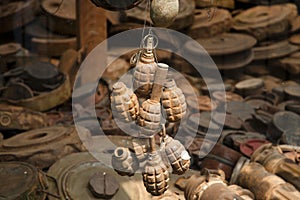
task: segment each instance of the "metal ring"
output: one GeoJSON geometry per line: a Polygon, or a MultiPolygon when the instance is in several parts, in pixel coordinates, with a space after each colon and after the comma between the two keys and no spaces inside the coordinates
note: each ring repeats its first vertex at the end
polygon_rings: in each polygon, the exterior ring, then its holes
{"type": "Polygon", "coordinates": [[[1,115],[0,118],[0,123],[2,126],[6,126],[5,127],[10,125],[12,120],[11,119],[10,115],[9,115],[5,113],[1,115]]]}
{"type": "Polygon", "coordinates": [[[158,45],[158,37],[157,36],[150,33],[150,34],[147,35],[143,38],[141,44],[142,42],[142,48],[147,48],[147,45],[145,45],[146,38],[147,40],[149,37],[153,37],[154,41],[153,39],[154,43],[153,48],[154,50],[158,45]],[[156,39],[156,44],[155,42],[156,39]]]}

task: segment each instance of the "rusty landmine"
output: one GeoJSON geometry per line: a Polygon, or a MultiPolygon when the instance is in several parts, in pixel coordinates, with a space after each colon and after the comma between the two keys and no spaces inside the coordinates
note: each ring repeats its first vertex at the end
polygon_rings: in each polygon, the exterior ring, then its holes
{"type": "MultiPolygon", "coordinates": [[[[253,53],[251,49],[256,43],[256,39],[248,35],[235,33],[224,33],[214,37],[206,39],[196,39],[203,47],[212,57],[218,68],[223,70],[234,69],[238,68],[243,67],[248,64],[253,60],[253,53]]],[[[194,47],[190,47],[191,50],[194,47]]],[[[185,45],[188,46],[188,44],[185,45]]]]}
{"type": "Polygon", "coordinates": [[[200,38],[207,38],[215,36],[215,35],[223,33],[228,31],[231,27],[232,23],[232,19],[231,15],[228,11],[224,9],[218,9],[217,7],[215,11],[214,9],[215,15],[210,19],[212,20],[208,20],[207,13],[207,9],[196,9],[195,12],[195,17],[193,25],[188,29],[187,34],[193,38],[195,39],[200,38]]]}
{"type": "Polygon", "coordinates": [[[26,1],[21,1],[1,2],[0,7],[1,12],[0,15],[0,27],[1,25],[0,33],[3,33],[11,31],[19,27],[21,27],[35,19],[36,1],[34,0],[24,0],[26,1]]]}
{"type": "Polygon", "coordinates": [[[234,21],[233,28],[237,31],[244,32],[254,36],[258,41],[263,41],[270,38],[273,38],[279,35],[286,34],[289,29],[289,20],[293,19],[297,14],[297,9],[295,5],[291,4],[281,4],[283,5],[263,6],[256,6],[242,12],[234,17],[234,21]]]}
{"type": "MultiPolygon", "coordinates": [[[[53,126],[51,127],[37,129],[22,133],[12,137],[4,140],[1,144],[0,150],[0,161],[25,161],[30,163],[41,169],[47,168],[60,158],[71,153],[83,151],[87,151],[86,150],[82,143],[74,126],[53,126]]],[[[90,134],[86,129],[82,128],[80,130],[85,133],[85,140],[89,140],[90,134]]]]}
{"type": "Polygon", "coordinates": [[[287,40],[283,40],[283,41],[271,43],[264,46],[258,46],[253,48],[254,54],[254,60],[264,60],[278,58],[286,56],[299,50],[299,47],[295,45],[290,44],[287,40]]]}
{"type": "Polygon", "coordinates": [[[64,1],[60,2],[60,0],[46,0],[41,3],[41,8],[46,14],[47,15],[43,16],[47,18],[45,20],[49,23],[41,23],[44,25],[49,29],[54,32],[61,33],[68,35],[76,35],[76,15],[75,0],[64,1]]]}
{"type": "Polygon", "coordinates": [[[42,200],[46,199],[46,194],[45,190],[47,189],[47,179],[44,173],[43,173],[33,166],[27,163],[23,162],[0,162],[0,179],[2,180],[0,184],[0,195],[2,199],[29,199],[42,200]]]}

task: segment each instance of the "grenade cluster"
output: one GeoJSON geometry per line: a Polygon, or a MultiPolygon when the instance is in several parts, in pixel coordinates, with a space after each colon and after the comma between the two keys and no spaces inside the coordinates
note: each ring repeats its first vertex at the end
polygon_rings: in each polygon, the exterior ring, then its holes
{"type": "Polygon", "coordinates": [[[134,92],[130,89],[122,82],[118,82],[114,84],[111,96],[111,104],[114,118],[124,122],[133,122],[140,128],[131,131],[138,131],[139,137],[132,139],[132,149],[122,147],[118,147],[114,152],[112,159],[112,164],[115,170],[121,175],[133,175],[138,169],[142,170],[144,185],[149,193],[153,195],[162,195],[168,188],[169,174],[168,167],[172,167],[172,173],[177,174],[182,174],[189,169],[190,163],[190,157],[184,146],[178,141],[166,135],[162,121],[163,115],[168,122],[176,122],[181,120],[184,116],[186,112],[186,101],[181,89],[177,87],[175,81],[171,79],[166,81],[168,73],[168,65],[161,63],[156,63],[153,51],[153,38],[150,34],[148,38],[146,48],[141,51],[138,55],[135,63],[135,70],[133,74],[133,86],[134,92]],[[161,139],[160,149],[158,151],[154,135],[159,135],[161,139]]]}

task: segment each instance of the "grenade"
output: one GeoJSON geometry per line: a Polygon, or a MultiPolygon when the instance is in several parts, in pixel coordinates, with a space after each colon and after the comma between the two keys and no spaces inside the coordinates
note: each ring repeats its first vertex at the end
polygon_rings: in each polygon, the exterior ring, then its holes
{"type": "Polygon", "coordinates": [[[179,10],[179,1],[177,0],[153,0],[151,3],[150,12],[150,16],[153,23],[156,26],[168,27],[175,19],[178,14],[179,10]]]}
{"type": "Polygon", "coordinates": [[[154,62],[153,47],[153,37],[149,37],[147,41],[147,49],[144,49],[138,61],[137,62],[134,72],[133,77],[133,84],[134,90],[138,97],[142,97],[146,98],[150,95],[153,85],[154,78],[157,64],[154,62]]]}
{"type": "Polygon", "coordinates": [[[140,116],[138,121],[138,125],[140,125],[140,127],[141,133],[147,136],[151,136],[159,132],[160,127],[161,115],[161,106],[159,102],[158,101],[154,101],[150,99],[146,100],[148,101],[143,102],[143,103],[140,109],[140,116]]]}
{"type": "Polygon", "coordinates": [[[161,114],[161,106],[160,102],[162,91],[162,87],[167,76],[168,70],[168,65],[162,63],[158,63],[153,83],[153,87],[151,93],[151,98],[143,102],[141,107],[140,110],[140,117],[138,123],[141,127],[141,133],[147,136],[151,136],[159,132],[160,128],[161,114]]]}
{"type": "Polygon", "coordinates": [[[182,174],[187,170],[189,169],[190,163],[190,156],[183,146],[178,140],[174,140],[172,137],[166,136],[165,139],[165,144],[166,142],[165,148],[165,152],[169,161],[171,164],[173,171],[172,173],[181,175],[182,174]]]}
{"type": "Polygon", "coordinates": [[[111,96],[111,106],[114,117],[126,122],[130,122],[136,120],[139,114],[139,105],[137,97],[130,89],[126,87],[124,83],[120,82],[118,82],[113,85],[113,90],[111,96]]]}
{"type": "Polygon", "coordinates": [[[168,188],[170,186],[168,185],[169,179],[169,174],[167,168],[162,161],[160,156],[156,152],[152,152],[150,155],[149,161],[145,164],[145,169],[142,175],[143,177],[144,186],[145,186],[147,191],[153,195],[156,196],[163,194],[168,188]]]}
{"type": "Polygon", "coordinates": [[[186,104],[185,97],[182,92],[180,88],[177,87],[175,82],[173,79],[167,81],[163,90],[162,97],[162,104],[165,112],[167,116],[166,119],[170,122],[174,122],[178,121],[182,119],[186,113],[187,106],[186,104]]]}
{"type": "Polygon", "coordinates": [[[121,147],[117,147],[119,148],[116,148],[112,157],[112,165],[116,172],[119,174],[123,176],[127,175],[128,176],[132,176],[135,172],[138,169],[139,165],[138,161],[134,154],[127,148],[121,147]]]}

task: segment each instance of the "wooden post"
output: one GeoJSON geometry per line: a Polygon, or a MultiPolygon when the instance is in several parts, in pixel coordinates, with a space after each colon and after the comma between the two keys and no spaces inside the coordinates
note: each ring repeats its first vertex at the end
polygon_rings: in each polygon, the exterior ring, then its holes
{"type": "MultiPolygon", "coordinates": [[[[77,45],[79,50],[83,51],[84,55],[88,54],[99,44],[107,38],[107,25],[105,11],[101,8],[97,7],[89,0],[76,0],[76,8],[77,30],[77,45]]],[[[97,80],[99,75],[92,70],[88,70],[90,71],[85,73],[80,77],[81,84],[83,84],[97,80]]],[[[102,59],[104,60],[99,62],[104,64],[101,66],[94,66],[97,67],[106,67],[106,60],[107,56],[102,56],[106,54],[106,50],[103,51],[105,52],[101,52],[101,56],[95,59],[102,59]]]]}

